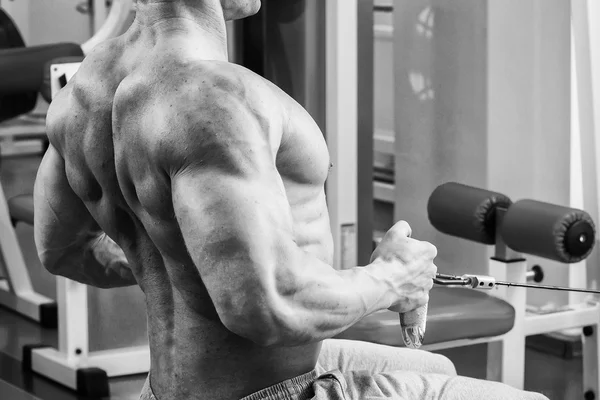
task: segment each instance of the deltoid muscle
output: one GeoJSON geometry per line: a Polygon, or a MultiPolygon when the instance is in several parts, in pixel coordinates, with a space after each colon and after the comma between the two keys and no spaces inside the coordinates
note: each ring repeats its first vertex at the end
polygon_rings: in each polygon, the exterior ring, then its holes
{"type": "Polygon", "coordinates": [[[419,348],[422,344],[422,343],[426,328],[426,323],[428,304],[411,311],[399,314],[401,328],[404,344],[410,348],[419,348]]]}

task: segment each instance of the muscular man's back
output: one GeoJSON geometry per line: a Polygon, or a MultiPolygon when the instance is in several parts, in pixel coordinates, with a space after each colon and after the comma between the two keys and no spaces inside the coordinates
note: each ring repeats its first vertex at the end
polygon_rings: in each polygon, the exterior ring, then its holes
{"type": "MultiPolygon", "coordinates": [[[[203,268],[219,268],[195,259],[188,249],[208,240],[182,228],[172,204],[187,198],[173,199],[172,178],[186,162],[218,169],[230,156],[241,157],[263,142],[268,144],[279,174],[259,176],[282,187],[293,224],[294,240],[303,249],[330,265],[332,246],[323,186],[329,166],[328,153],[321,133],[305,111],[274,86],[242,67],[218,61],[205,61],[191,38],[160,42],[135,32],[105,43],[86,59],[75,76],[53,101],[48,117],[48,132],[52,143],[64,159],[67,179],[74,192],[83,202],[101,229],[122,248],[146,299],[152,363],[152,386],[158,398],[236,398],[309,371],[314,367],[318,356],[319,342],[291,347],[259,345],[234,333],[224,326],[201,276],[203,268]],[[247,122],[256,126],[249,132],[219,132],[217,128],[232,113],[243,113],[247,122]]],[[[206,210],[199,209],[188,218],[208,219],[206,210]]],[[[253,163],[236,163],[238,168],[254,168],[253,163]]],[[[205,192],[211,188],[189,187],[189,191],[205,192]]],[[[222,286],[227,284],[227,277],[220,276],[222,286]]],[[[238,273],[243,274],[244,265],[240,262],[238,273]]],[[[262,231],[253,232],[259,240],[262,231]]]]}

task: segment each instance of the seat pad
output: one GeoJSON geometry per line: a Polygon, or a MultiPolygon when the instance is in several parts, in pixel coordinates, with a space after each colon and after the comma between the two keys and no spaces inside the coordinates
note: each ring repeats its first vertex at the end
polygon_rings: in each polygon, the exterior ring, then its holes
{"type": "MultiPolygon", "coordinates": [[[[502,335],[511,330],[514,324],[515,312],[514,308],[504,300],[492,296],[485,292],[471,289],[434,286],[430,293],[430,301],[428,307],[427,325],[424,341],[424,345],[463,339],[474,339],[502,335]]],[[[359,340],[394,346],[404,347],[399,321],[399,317],[397,313],[386,310],[369,315],[336,337],[343,339],[359,340]]]]}

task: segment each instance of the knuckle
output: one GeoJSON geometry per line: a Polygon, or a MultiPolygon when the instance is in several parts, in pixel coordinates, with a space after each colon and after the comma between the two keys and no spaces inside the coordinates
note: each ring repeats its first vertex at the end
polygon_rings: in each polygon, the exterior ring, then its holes
{"type": "Polygon", "coordinates": [[[402,237],[410,237],[412,232],[410,225],[406,221],[402,220],[396,223],[390,230],[395,236],[402,237]]]}
{"type": "Polygon", "coordinates": [[[394,241],[398,235],[395,226],[388,230],[385,236],[385,239],[389,240],[394,241]]]}
{"type": "Polygon", "coordinates": [[[412,235],[412,229],[409,223],[405,221],[401,221],[403,230],[403,234],[408,237],[411,237],[412,235]]]}
{"type": "Polygon", "coordinates": [[[375,261],[379,256],[380,250],[379,245],[372,253],[370,261],[371,263],[375,261]]]}
{"type": "Polygon", "coordinates": [[[433,258],[437,257],[437,253],[438,251],[436,246],[429,242],[423,242],[424,246],[424,251],[427,256],[433,259],[433,258]]]}
{"type": "Polygon", "coordinates": [[[433,287],[434,283],[433,284],[433,279],[427,279],[426,283],[425,284],[425,289],[428,293],[433,287]]]}
{"type": "Polygon", "coordinates": [[[436,265],[432,263],[431,266],[431,273],[432,277],[435,277],[436,273],[437,275],[438,269],[436,265]]]}

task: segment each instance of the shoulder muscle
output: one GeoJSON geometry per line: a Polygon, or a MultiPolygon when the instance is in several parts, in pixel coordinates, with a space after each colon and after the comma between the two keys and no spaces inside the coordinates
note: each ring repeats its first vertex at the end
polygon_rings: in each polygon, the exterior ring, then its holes
{"type": "Polygon", "coordinates": [[[153,154],[157,157],[157,161],[168,167],[169,173],[189,167],[216,168],[229,173],[249,173],[263,165],[273,165],[281,138],[282,115],[257,100],[261,93],[248,93],[254,91],[234,75],[212,72],[184,85],[176,83],[166,96],[159,100],[154,107],[155,111],[147,116],[153,131],[152,140],[153,154]]]}

